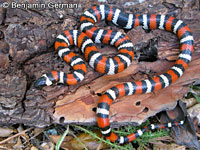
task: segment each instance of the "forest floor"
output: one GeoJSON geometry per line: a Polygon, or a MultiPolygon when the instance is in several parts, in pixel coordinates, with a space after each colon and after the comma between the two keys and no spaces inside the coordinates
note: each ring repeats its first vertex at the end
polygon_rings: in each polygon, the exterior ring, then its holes
{"type": "MultiPolygon", "coordinates": [[[[0,126],[0,149],[24,149],[28,150],[43,149],[54,149],[56,145],[60,142],[61,137],[67,135],[62,142],[62,149],[164,149],[179,149],[183,150],[189,147],[200,148],[199,142],[200,138],[200,61],[200,4],[199,0],[135,0],[131,1],[125,0],[100,0],[96,1],[90,0],[71,0],[69,3],[64,0],[40,0],[42,1],[29,0],[25,1],[21,0],[11,1],[0,0],[0,126]],[[145,31],[141,26],[131,30],[124,30],[119,28],[108,22],[101,22],[94,25],[100,28],[116,30],[126,33],[134,45],[135,53],[135,58],[131,65],[124,71],[115,75],[110,76],[101,74],[95,71],[86,62],[87,68],[87,72],[84,80],[79,84],[73,86],[55,85],[38,89],[34,88],[34,83],[42,74],[47,73],[53,70],[68,72],[72,71],[69,65],[59,58],[58,54],[54,50],[55,37],[65,30],[79,29],[80,25],[80,17],[87,9],[100,4],[108,4],[120,9],[124,12],[130,13],[141,14],[147,13],[154,14],[168,14],[184,21],[189,27],[193,33],[195,49],[193,55],[192,60],[183,76],[170,86],[162,90],[153,93],[129,96],[123,97],[117,100],[111,107],[110,114],[111,125],[115,128],[116,133],[124,134],[129,133],[152,123],[166,122],[170,120],[176,119],[181,116],[186,118],[186,124],[182,127],[170,130],[161,130],[147,133],[142,137],[134,142],[121,146],[111,143],[103,138],[96,125],[96,109],[97,101],[102,93],[111,87],[120,83],[148,78],[166,72],[174,63],[179,53],[179,42],[177,36],[166,31],[157,30],[145,31]],[[40,4],[41,8],[33,8],[33,6],[26,8],[21,4],[36,4],[40,4]],[[56,4],[69,4],[67,8],[55,8],[56,4]],[[186,102],[186,107],[182,102],[186,102]]],[[[108,45],[100,44],[96,44],[100,52],[108,56],[114,56],[116,53],[116,49],[108,45]]],[[[73,51],[85,60],[78,48],[74,47],[73,51]]]]}

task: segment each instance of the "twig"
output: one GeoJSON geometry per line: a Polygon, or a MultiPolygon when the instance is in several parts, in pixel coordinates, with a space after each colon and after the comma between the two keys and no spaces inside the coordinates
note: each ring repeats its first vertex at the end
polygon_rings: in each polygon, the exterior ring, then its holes
{"type": "Polygon", "coordinates": [[[101,141],[96,149],[97,150],[98,150],[102,149],[102,145],[103,145],[102,141],[101,141]]]}
{"type": "Polygon", "coordinates": [[[16,137],[24,134],[28,131],[32,130],[34,128],[32,127],[30,128],[29,128],[14,135],[10,137],[9,137],[6,139],[0,142],[0,144],[2,144],[9,141],[10,140],[16,137]]]}

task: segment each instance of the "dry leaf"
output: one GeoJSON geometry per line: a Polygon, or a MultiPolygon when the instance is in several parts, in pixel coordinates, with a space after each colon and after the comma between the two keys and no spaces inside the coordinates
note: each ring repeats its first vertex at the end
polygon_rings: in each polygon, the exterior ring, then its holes
{"type": "MultiPolygon", "coordinates": [[[[70,141],[70,143],[73,149],[76,150],[80,150],[84,149],[83,143],[89,150],[96,150],[97,148],[102,149],[107,148],[105,147],[109,147],[103,143],[99,143],[99,140],[96,139],[87,133],[82,133],[76,137],[82,142],[82,144],[76,139],[75,138],[70,141]],[[101,147],[98,146],[100,145],[101,147]]],[[[96,135],[100,137],[101,136],[100,132],[96,131],[93,132],[97,134],[96,135]]]]}
{"type": "Polygon", "coordinates": [[[31,150],[37,150],[39,149],[34,146],[33,147],[32,145],[31,150]]]}
{"type": "Polygon", "coordinates": [[[197,104],[192,107],[188,109],[188,114],[189,112],[190,117],[194,119],[195,117],[198,121],[198,124],[200,124],[200,104],[199,103],[197,104]]]}

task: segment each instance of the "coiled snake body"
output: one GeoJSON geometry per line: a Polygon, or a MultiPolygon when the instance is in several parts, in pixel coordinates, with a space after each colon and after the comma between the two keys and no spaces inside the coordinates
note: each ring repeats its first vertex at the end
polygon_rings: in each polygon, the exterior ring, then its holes
{"type": "Polygon", "coordinates": [[[167,72],[155,77],[150,78],[145,80],[122,83],[107,90],[101,97],[98,102],[97,111],[97,123],[103,135],[112,142],[117,142],[121,144],[131,141],[140,136],[145,132],[151,129],[169,127],[175,126],[183,124],[183,120],[178,123],[171,123],[160,125],[151,125],[127,136],[118,136],[111,131],[109,120],[109,109],[113,101],[118,98],[123,96],[137,94],[147,93],[164,88],[168,86],[182,76],[189,63],[191,60],[193,49],[193,37],[189,28],[184,22],[173,17],[166,15],[142,14],[143,15],[135,14],[122,13],[121,10],[108,5],[99,5],[85,11],[80,20],[81,25],[80,26],[81,32],[77,30],[67,30],[63,33],[57,36],[55,44],[55,48],[58,52],[59,56],[62,58],[73,67],[74,71],[73,73],[69,74],[59,71],[52,71],[51,73],[45,74],[36,81],[35,86],[37,87],[48,86],[57,82],[69,85],[76,84],[84,79],[84,76],[86,72],[86,66],[83,60],[74,53],[70,51],[69,47],[73,45],[78,46],[85,56],[85,58],[89,63],[89,65],[97,71],[103,73],[110,75],[115,74],[122,71],[130,65],[134,55],[133,46],[128,37],[120,32],[109,30],[105,30],[94,27],[94,24],[102,20],[110,21],[114,24],[124,29],[131,29],[141,25],[145,29],[163,29],[175,33],[180,41],[180,53],[173,67],[167,72]],[[96,47],[93,41],[96,43],[103,43],[113,45],[118,49],[118,54],[113,57],[107,57],[101,54],[96,47]]]}

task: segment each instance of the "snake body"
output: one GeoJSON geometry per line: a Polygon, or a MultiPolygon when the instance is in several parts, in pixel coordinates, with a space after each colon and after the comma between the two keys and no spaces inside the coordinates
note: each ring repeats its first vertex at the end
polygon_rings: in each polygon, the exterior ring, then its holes
{"type": "Polygon", "coordinates": [[[167,87],[172,83],[182,76],[190,61],[191,61],[193,49],[193,37],[190,29],[183,21],[167,15],[143,14],[131,14],[122,12],[121,10],[108,5],[98,5],[84,12],[80,19],[80,28],[82,32],[75,30],[67,30],[56,38],[55,48],[58,52],[59,56],[63,58],[68,63],[73,67],[74,71],[71,75],[60,71],[53,71],[50,73],[44,75],[36,81],[36,87],[46,86],[58,82],[70,85],[77,84],[77,82],[82,81],[86,72],[85,62],[74,53],[70,51],[69,47],[72,45],[78,46],[84,54],[86,59],[89,63],[90,66],[99,72],[111,75],[122,71],[130,65],[133,58],[134,57],[133,46],[128,37],[120,32],[116,31],[100,29],[94,26],[95,23],[104,20],[109,21],[118,26],[124,29],[131,29],[141,25],[145,29],[160,29],[175,33],[180,41],[180,53],[173,67],[165,73],[145,80],[122,83],[109,89],[102,95],[98,101],[97,110],[97,123],[103,135],[112,142],[117,142],[121,144],[131,141],[140,136],[145,132],[151,129],[169,127],[175,126],[183,124],[183,120],[178,123],[171,123],[160,125],[151,125],[127,136],[119,136],[111,131],[109,119],[109,110],[112,103],[117,98],[128,95],[148,93],[167,87]],[[103,43],[113,45],[118,48],[118,54],[113,57],[107,57],[99,53],[93,41],[96,43],[103,43]]]}

